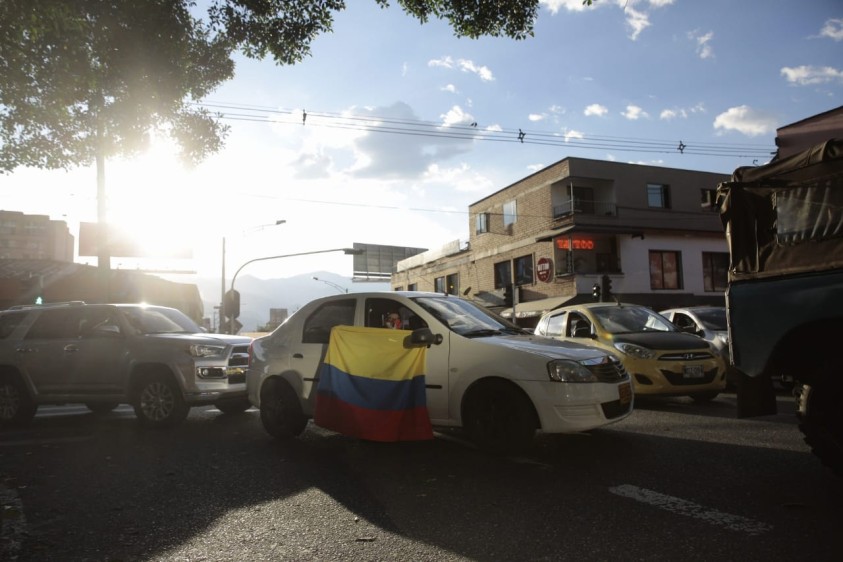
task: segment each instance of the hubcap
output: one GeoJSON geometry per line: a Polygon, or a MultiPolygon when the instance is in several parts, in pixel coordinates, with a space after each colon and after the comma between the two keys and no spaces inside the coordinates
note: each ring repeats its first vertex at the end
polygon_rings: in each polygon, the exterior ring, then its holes
{"type": "Polygon", "coordinates": [[[154,382],[146,386],[141,395],[141,409],[146,417],[153,421],[161,421],[166,419],[171,416],[175,405],[175,398],[169,386],[160,382],[154,382]]]}
{"type": "Polygon", "coordinates": [[[10,420],[15,416],[18,410],[20,402],[20,396],[17,388],[10,384],[3,384],[0,388],[0,419],[10,420]]]}

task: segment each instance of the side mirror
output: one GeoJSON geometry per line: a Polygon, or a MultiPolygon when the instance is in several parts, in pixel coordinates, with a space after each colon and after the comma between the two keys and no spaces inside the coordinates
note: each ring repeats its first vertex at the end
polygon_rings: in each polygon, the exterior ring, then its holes
{"type": "Polygon", "coordinates": [[[440,334],[435,334],[428,328],[418,328],[412,332],[408,339],[407,345],[410,347],[419,347],[424,346],[429,347],[432,345],[440,345],[443,341],[443,336],[440,334]]]}

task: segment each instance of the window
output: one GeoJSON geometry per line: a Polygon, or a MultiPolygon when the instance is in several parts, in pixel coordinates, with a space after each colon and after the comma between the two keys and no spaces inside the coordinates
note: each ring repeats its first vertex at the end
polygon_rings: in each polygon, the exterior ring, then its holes
{"type": "Polygon", "coordinates": [[[651,208],[659,208],[670,209],[669,186],[662,184],[647,184],[647,194],[648,206],[651,208]]]}
{"type": "Polygon", "coordinates": [[[40,314],[24,338],[28,340],[47,339],[76,339],[79,333],[79,326],[81,318],[81,312],[77,309],[73,310],[67,309],[56,309],[52,310],[45,310],[40,314]]]}
{"type": "Polygon", "coordinates": [[[478,213],[476,216],[476,228],[475,230],[476,234],[486,233],[489,232],[489,221],[490,217],[489,213],[478,213]]]}
{"type": "Polygon", "coordinates": [[[328,344],[331,330],[334,326],[343,325],[354,326],[355,299],[327,302],[313,312],[305,321],[302,343],[311,343],[328,344]]]}
{"type": "Polygon", "coordinates": [[[457,295],[459,291],[459,276],[458,272],[453,274],[447,275],[446,280],[446,289],[448,294],[457,295]]]}
{"type": "Polygon", "coordinates": [[[446,293],[445,277],[439,277],[434,279],[434,292],[441,293],[446,293]]]}
{"type": "Polygon", "coordinates": [[[402,329],[416,329],[422,327],[427,327],[426,322],[419,317],[412,311],[408,308],[400,303],[391,299],[379,298],[366,299],[366,312],[365,327],[384,327],[402,329]]]}
{"type": "Polygon", "coordinates": [[[505,261],[494,264],[494,285],[495,289],[501,289],[511,284],[511,261],[505,261]]]}
{"type": "Polygon", "coordinates": [[[528,285],[533,284],[534,280],[534,276],[533,255],[527,255],[514,259],[516,275],[515,282],[517,286],[528,285]]]}
{"type": "Polygon", "coordinates": [[[702,254],[703,266],[704,290],[708,292],[722,292],[726,290],[727,286],[727,275],[729,264],[729,253],[703,252],[702,254]]]}
{"type": "Polygon", "coordinates": [[[656,290],[682,289],[680,253],[675,251],[649,251],[649,262],[651,289],[656,290]]]}
{"type": "Polygon", "coordinates": [[[517,208],[515,199],[507,202],[503,206],[503,222],[505,227],[509,226],[515,223],[517,219],[517,208]]]}
{"type": "Polygon", "coordinates": [[[719,209],[716,203],[716,189],[701,189],[701,207],[703,211],[718,211],[719,209]]]}
{"type": "Polygon", "coordinates": [[[416,283],[410,283],[412,284],[408,284],[408,286],[407,290],[410,291],[417,291],[418,289],[418,284],[416,283]]]}

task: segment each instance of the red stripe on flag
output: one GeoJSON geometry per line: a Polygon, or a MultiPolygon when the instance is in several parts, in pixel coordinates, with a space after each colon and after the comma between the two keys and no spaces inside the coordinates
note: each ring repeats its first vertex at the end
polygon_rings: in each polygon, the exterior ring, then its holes
{"type": "Polygon", "coordinates": [[[423,406],[409,409],[388,411],[359,408],[326,394],[317,395],[314,420],[317,425],[330,430],[361,439],[386,442],[434,439],[427,408],[423,406]]]}

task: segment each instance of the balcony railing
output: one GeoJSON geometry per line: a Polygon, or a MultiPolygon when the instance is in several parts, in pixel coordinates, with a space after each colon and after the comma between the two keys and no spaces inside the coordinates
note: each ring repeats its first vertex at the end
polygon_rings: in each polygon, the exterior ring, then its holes
{"type": "Polygon", "coordinates": [[[553,218],[559,218],[579,214],[601,216],[617,216],[617,208],[615,203],[602,201],[582,199],[571,199],[553,207],[553,218]]]}

